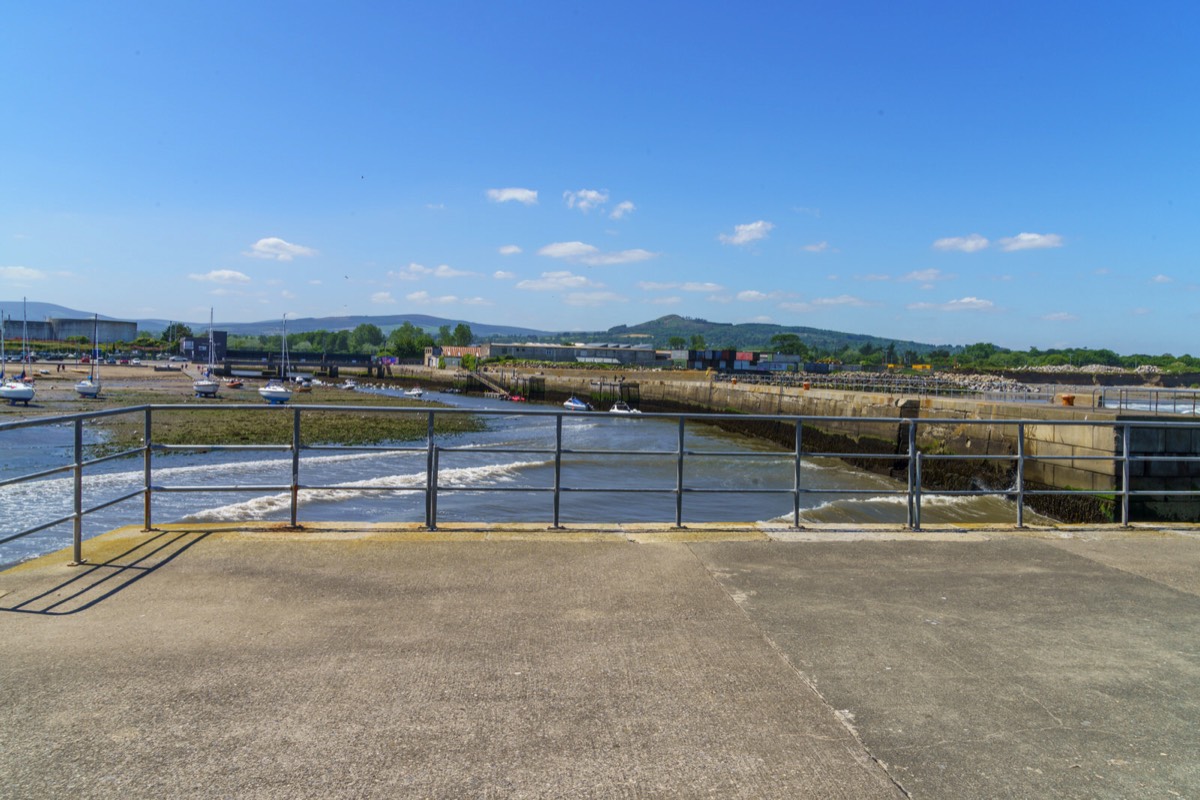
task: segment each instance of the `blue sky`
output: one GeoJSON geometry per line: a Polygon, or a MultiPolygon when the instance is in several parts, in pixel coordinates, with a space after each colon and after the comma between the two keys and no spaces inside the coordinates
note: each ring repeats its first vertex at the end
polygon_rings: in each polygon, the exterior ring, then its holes
{"type": "Polygon", "coordinates": [[[0,44],[0,299],[34,299],[119,317],[193,320],[250,321],[292,316],[416,313],[545,329],[604,329],[673,313],[725,322],[766,321],[946,344],[986,341],[1013,348],[1073,346],[1196,355],[1200,294],[1195,241],[1200,228],[1200,69],[1195,42],[1200,12],[1192,3],[582,3],[112,2],[7,3],[0,44]]]}

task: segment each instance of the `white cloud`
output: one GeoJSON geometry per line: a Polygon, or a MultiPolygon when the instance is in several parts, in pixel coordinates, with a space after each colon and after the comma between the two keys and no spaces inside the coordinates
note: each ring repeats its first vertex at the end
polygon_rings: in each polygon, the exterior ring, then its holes
{"type": "Polygon", "coordinates": [[[519,289],[538,291],[552,291],[590,287],[600,288],[604,285],[594,282],[583,276],[574,274],[568,271],[555,271],[553,272],[543,272],[539,278],[520,281],[516,286],[519,289]]]}
{"type": "Polygon", "coordinates": [[[410,302],[421,305],[444,305],[458,303],[460,299],[455,295],[433,296],[427,292],[422,290],[406,294],[405,299],[410,302]]]}
{"type": "Polygon", "coordinates": [[[577,306],[599,306],[612,303],[627,302],[627,298],[615,293],[608,291],[597,291],[593,292],[573,292],[568,295],[565,301],[566,305],[577,306]]]}
{"type": "Polygon", "coordinates": [[[771,295],[755,290],[745,290],[737,293],[736,297],[739,301],[746,302],[758,302],[770,299],[771,295]]]}
{"type": "Polygon", "coordinates": [[[932,268],[930,269],[918,270],[909,273],[899,280],[905,281],[926,283],[943,280],[950,280],[954,276],[943,274],[937,269],[932,268]]]}
{"type": "Polygon", "coordinates": [[[1078,319],[1077,316],[1068,312],[1056,312],[1042,316],[1041,319],[1048,321],[1074,321],[1078,319]]]}
{"type": "Polygon", "coordinates": [[[515,273],[508,271],[498,270],[493,273],[493,278],[500,280],[511,280],[516,277],[515,273]]]}
{"type": "Polygon", "coordinates": [[[619,220],[630,214],[637,209],[634,203],[630,201],[623,201],[616,206],[609,216],[614,220],[619,220]]]}
{"type": "Polygon", "coordinates": [[[578,241],[550,243],[538,251],[539,255],[578,262],[591,266],[607,266],[637,262],[654,258],[657,254],[639,248],[607,253],[602,252],[595,246],[578,241]]]}
{"type": "Polygon", "coordinates": [[[322,281],[319,279],[308,280],[308,285],[321,285],[322,281]]]}
{"type": "Polygon", "coordinates": [[[768,324],[772,323],[772,317],[765,315],[758,315],[751,318],[747,321],[754,323],[768,324]]]}
{"type": "Polygon", "coordinates": [[[910,310],[930,310],[951,312],[964,311],[992,311],[995,307],[992,301],[969,296],[941,304],[925,303],[917,303],[906,306],[910,310]]]}
{"type": "Polygon", "coordinates": [[[211,282],[224,284],[241,283],[247,283],[251,281],[250,277],[238,271],[232,270],[214,270],[207,273],[201,274],[189,274],[189,279],[197,281],[211,282]]]}
{"type": "Polygon", "coordinates": [[[986,249],[989,245],[988,239],[976,233],[963,237],[954,237],[940,238],[933,243],[932,248],[943,251],[955,251],[971,253],[986,249]]]}
{"type": "Polygon", "coordinates": [[[46,274],[39,270],[22,266],[6,266],[0,268],[0,278],[18,282],[24,282],[36,280],[41,280],[46,278],[46,274]]]}
{"type": "Polygon", "coordinates": [[[607,253],[600,253],[579,258],[582,263],[592,266],[607,266],[638,262],[654,258],[657,254],[639,248],[607,253]]]}
{"type": "Polygon", "coordinates": [[[371,304],[393,304],[396,302],[389,291],[380,291],[371,295],[370,300],[371,304]]]}
{"type": "Polygon", "coordinates": [[[583,189],[575,192],[564,191],[563,195],[567,208],[577,208],[585,213],[599,205],[606,203],[610,197],[606,191],[583,189]]]}
{"type": "Polygon", "coordinates": [[[646,291],[655,291],[675,289],[679,288],[680,284],[672,282],[661,282],[641,281],[637,283],[638,287],[646,291]]]}
{"type": "Polygon", "coordinates": [[[1057,248],[1063,245],[1062,237],[1057,234],[1020,233],[1015,236],[998,240],[999,247],[1006,252],[1010,252],[1029,249],[1057,248]]]}
{"type": "Polygon", "coordinates": [[[765,238],[774,226],[771,222],[761,220],[751,223],[735,225],[734,234],[720,234],[718,238],[724,244],[741,245],[765,238]]]}
{"type": "Polygon", "coordinates": [[[838,296],[826,298],[817,298],[811,301],[803,302],[790,302],[780,303],[779,307],[786,310],[796,312],[812,312],[839,307],[866,307],[873,304],[855,296],[842,294],[838,296]]]}
{"type": "Polygon", "coordinates": [[[539,255],[555,258],[570,259],[589,255],[599,252],[595,246],[578,241],[558,242],[549,244],[543,247],[538,251],[539,255]]]}
{"type": "Polygon", "coordinates": [[[503,255],[512,255],[519,254],[523,251],[519,246],[512,244],[508,245],[505,245],[498,248],[498,252],[503,255]]]}
{"type": "Polygon", "coordinates": [[[316,249],[290,243],[280,238],[274,237],[262,238],[254,243],[248,251],[243,251],[243,254],[251,257],[282,261],[289,261],[298,256],[310,257],[317,254],[316,249]]]}
{"type": "Polygon", "coordinates": [[[461,304],[475,306],[489,306],[493,305],[493,302],[487,298],[476,296],[477,297],[464,298],[461,300],[461,304]]]}
{"type": "Polygon", "coordinates": [[[709,282],[702,283],[694,282],[685,282],[680,287],[683,291],[692,292],[719,292],[724,290],[724,287],[718,284],[709,282]]]}
{"type": "Polygon", "coordinates": [[[806,245],[802,248],[806,251],[814,253],[819,253],[828,250],[830,246],[827,241],[822,241],[818,243],[806,245]]]}
{"type": "Polygon", "coordinates": [[[400,270],[390,271],[386,274],[390,278],[402,280],[417,280],[423,277],[450,278],[474,276],[479,274],[473,272],[458,270],[444,264],[432,268],[413,262],[400,270]]]}
{"type": "Polygon", "coordinates": [[[1157,284],[1164,284],[1173,282],[1172,278],[1163,274],[1156,274],[1150,281],[1157,284]]]}
{"type": "Polygon", "coordinates": [[[296,299],[296,294],[289,290],[285,289],[280,292],[280,296],[285,299],[296,299]]]}
{"type": "Polygon", "coordinates": [[[490,201],[498,203],[513,202],[517,202],[527,205],[533,205],[538,203],[538,194],[536,190],[532,190],[512,187],[513,188],[491,189],[487,190],[487,196],[490,201]]]}
{"type": "MultiPolygon", "coordinates": [[[[873,273],[861,276],[855,276],[854,280],[869,282],[885,282],[891,280],[890,276],[886,274],[873,273]]],[[[829,276],[829,280],[837,280],[837,276],[829,276]]]]}

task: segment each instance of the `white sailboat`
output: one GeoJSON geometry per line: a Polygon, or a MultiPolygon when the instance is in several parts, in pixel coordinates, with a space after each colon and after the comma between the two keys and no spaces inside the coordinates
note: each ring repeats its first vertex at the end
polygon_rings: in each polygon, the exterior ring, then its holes
{"type": "Polygon", "coordinates": [[[22,344],[23,364],[21,375],[15,379],[5,378],[5,365],[4,344],[5,336],[2,317],[0,317],[0,399],[8,401],[11,406],[21,402],[28,407],[29,401],[33,399],[35,392],[34,386],[26,381],[28,374],[28,356],[25,332],[27,324],[23,322],[22,344]]]}
{"type": "Polygon", "coordinates": [[[287,351],[286,313],[283,318],[283,330],[281,352],[281,372],[282,378],[271,378],[267,384],[258,390],[261,397],[271,404],[281,404],[286,403],[291,399],[292,391],[282,382],[288,378],[289,369],[287,351]]]}
{"type": "Polygon", "coordinates": [[[83,379],[75,384],[75,391],[81,396],[87,398],[97,398],[102,388],[99,369],[98,314],[94,316],[93,349],[90,365],[90,373],[88,377],[83,379]]]}
{"type": "Polygon", "coordinates": [[[213,312],[210,307],[210,323],[208,331],[208,363],[204,374],[193,382],[193,389],[197,397],[205,397],[216,398],[221,383],[213,378],[215,363],[213,328],[213,312]]]}

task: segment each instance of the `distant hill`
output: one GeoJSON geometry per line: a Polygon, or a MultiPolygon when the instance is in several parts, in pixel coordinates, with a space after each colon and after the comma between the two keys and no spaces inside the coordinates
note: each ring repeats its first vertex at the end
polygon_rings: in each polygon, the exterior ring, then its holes
{"type": "MultiPolygon", "coordinates": [[[[288,318],[287,325],[289,332],[308,332],[318,330],[351,330],[362,323],[378,325],[385,334],[407,322],[435,334],[441,326],[448,325],[452,328],[461,323],[467,324],[476,337],[554,337],[555,333],[529,328],[488,324],[458,319],[448,319],[420,314],[403,314],[379,316],[358,315],[315,318],[288,318]]],[[[73,309],[51,303],[29,301],[26,305],[27,318],[31,321],[42,321],[48,318],[91,318],[96,312],[73,309]]],[[[218,319],[213,327],[238,335],[278,334],[282,328],[282,319],[242,323],[223,322],[218,319]]],[[[208,321],[190,321],[155,319],[136,319],[139,332],[158,334],[173,322],[181,322],[196,331],[208,329],[208,321]]],[[[22,301],[0,301],[0,313],[17,323],[22,319],[22,301]]],[[[119,319],[100,313],[100,319],[119,319]]]]}
{"type": "Polygon", "coordinates": [[[669,315],[651,321],[633,325],[619,325],[602,332],[564,333],[563,337],[618,342],[650,344],[660,349],[668,348],[671,337],[681,337],[690,344],[694,335],[703,335],[707,349],[761,350],[770,348],[771,337],[780,334],[795,334],[811,348],[836,352],[847,346],[857,349],[866,343],[882,349],[893,343],[899,351],[912,350],[921,354],[941,346],[954,353],[959,347],[933,344],[799,326],[782,326],[773,324],[753,323],[736,324],[715,322],[676,315],[669,315]]]}
{"type": "MultiPolygon", "coordinates": [[[[648,344],[660,349],[668,348],[671,337],[680,337],[690,344],[694,335],[702,335],[709,349],[765,350],[770,348],[771,337],[783,333],[796,334],[810,348],[836,352],[848,346],[857,349],[866,344],[882,348],[894,343],[897,349],[924,353],[941,346],[953,353],[962,350],[960,346],[940,345],[806,327],[756,323],[731,324],[673,315],[633,325],[619,325],[604,331],[553,332],[522,327],[495,325],[460,319],[449,319],[420,314],[364,315],[287,319],[289,333],[350,330],[364,323],[377,325],[386,334],[407,322],[435,335],[441,326],[468,325],[477,339],[556,340],[648,344]]],[[[41,321],[48,317],[90,318],[94,312],[76,310],[50,303],[29,301],[28,320],[41,321]]],[[[246,323],[216,322],[215,327],[235,335],[278,334],[282,328],[282,319],[246,323]]],[[[136,319],[140,331],[157,335],[172,321],[157,319],[136,319]]],[[[0,301],[0,309],[6,317],[19,322],[22,310],[20,301],[0,301]]],[[[184,322],[196,332],[206,330],[208,321],[184,322]]],[[[100,319],[115,319],[101,313],[100,319]]]]}

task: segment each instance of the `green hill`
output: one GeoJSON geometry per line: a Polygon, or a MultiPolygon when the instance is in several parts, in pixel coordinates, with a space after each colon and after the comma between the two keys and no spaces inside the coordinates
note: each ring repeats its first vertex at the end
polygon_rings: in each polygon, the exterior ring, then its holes
{"type": "Polygon", "coordinates": [[[807,327],[757,323],[738,324],[713,322],[698,318],[669,315],[655,320],[634,325],[618,325],[604,332],[577,332],[565,334],[567,338],[598,340],[636,344],[649,344],[661,349],[669,347],[672,337],[681,338],[690,345],[694,335],[703,336],[707,349],[770,350],[772,337],[781,334],[795,334],[811,349],[835,354],[847,348],[858,349],[868,344],[875,348],[884,348],[893,343],[899,351],[910,350],[921,354],[940,348],[951,352],[958,351],[959,347],[900,340],[807,327]]]}

